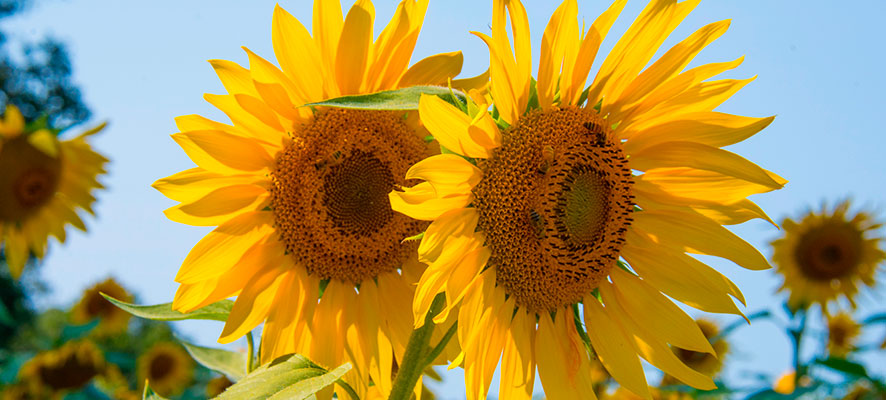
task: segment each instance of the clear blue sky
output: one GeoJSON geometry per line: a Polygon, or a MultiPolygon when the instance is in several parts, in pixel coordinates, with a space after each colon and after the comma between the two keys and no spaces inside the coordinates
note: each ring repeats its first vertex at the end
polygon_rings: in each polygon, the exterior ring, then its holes
{"type": "MultiPolygon", "coordinates": [[[[169,135],[175,132],[174,116],[197,113],[219,119],[224,116],[202,100],[202,94],[224,92],[206,59],[225,59],[247,64],[241,45],[273,60],[270,31],[274,1],[190,1],[39,0],[27,11],[2,23],[12,41],[32,39],[47,34],[67,42],[72,53],[74,76],[97,120],[110,120],[110,127],[94,141],[97,148],[113,160],[106,182],[109,189],[99,194],[98,220],[88,220],[90,234],[72,234],[65,246],[53,246],[41,272],[53,291],[41,306],[66,306],[74,302],[84,287],[113,275],[145,303],[169,302],[177,286],[172,279],[186,253],[208,230],[167,221],[160,211],[174,204],[149,187],[154,180],[193,166],[169,135]]],[[[693,64],[731,60],[745,54],[745,63],[727,77],[760,77],[727,102],[719,111],[754,116],[778,115],[774,123],[763,132],[731,149],[790,180],[786,189],[754,198],[775,220],[847,197],[886,216],[886,162],[882,156],[886,141],[882,121],[886,83],[882,18],[886,10],[886,2],[874,0],[848,2],[747,0],[739,1],[705,0],[664,44],[667,48],[709,22],[732,18],[731,30],[702,53],[693,64]]],[[[464,73],[473,75],[486,69],[489,54],[480,40],[468,34],[470,30],[489,31],[491,0],[433,0],[412,62],[438,52],[462,50],[465,55],[464,73]]],[[[769,322],[758,322],[733,334],[729,376],[747,384],[744,372],[753,369],[775,375],[789,368],[789,341],[769,322]]],[[[772,295],[780,280],[771,271],[750,273],[724,261],[713,263],[745,291],[749,313],[782,303],[784,297],[772,295]]],[[[536,59],[543,29],[558,1],[526,1],[533,35],[533,52],[536,59]]],[[[757,220],[734,229],[766,254],[771,254],[768,242],[780,234],[772,227],[757,220]]],[[[212,323],[179,323],[176,328],[199,343],[212,344],[222,326],[212,323]]],[[[607,51],[647,2],[642,0],[631,0],[603,47],[607,51]]],[[[876,291],[862,294],[858,316],[886,310],[882,304],[885,291],[882,283],[876,291]]],[[[589,25],[609,4],[609,0],[580,0],[580,15],[589,25]]],[[[311,0],[282,1],[281,5],[309,26],[311,0]]],[[[396,1],[377,1],[376,33],[390,19],[396,1]]],[[[441,392],[444,398],[463,397],[461,378],[452,373],[441,392]]],[[[886,375],[886,357],[869,358],[869,367],[880,376],[886,375]]],[[[867,342],[883,340],[883,327],[864,336],[867,342]]]]}

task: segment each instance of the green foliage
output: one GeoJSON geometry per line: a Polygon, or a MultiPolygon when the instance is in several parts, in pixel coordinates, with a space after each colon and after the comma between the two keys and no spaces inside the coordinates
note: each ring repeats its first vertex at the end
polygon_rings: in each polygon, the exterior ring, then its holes
{"type": "Polygon", "coordinates": [[[364,95],[344,96],[319,102],[306,104],[305,106],[325,106],[350,109],[385,110],[398,111],[417,110],[421,95],[436,95],[450,102],[454,102],[453,95],[457,98],[459,102],[465,101],[466,97],[462,92],[445,87],[433,86],[415,86],[401,89],[385,91],[364,95]]]}
{"type": "Polygon", "coordinates": [[[169,400],[159,395],[152,390],[148,382],[146,382],[143,394],[143,400],[169,400]]]}
{"type": "Polygon", "coordinates": [[[113,298],[102,293],[102,296],[116,306],[138,317],[152,320],[161,321],[200,320],[205,320],[226,321],[234,302],[230,300],[223,300],[193,311],[188,313],[182,313],[172,309],[172,303],[168,303],[146,306],[127,303],[113,298]]]}
{"type": "Polygon", "coordinates": [[[331,385],[337,382],[348,391],[352,391],[340,378],[351,369],[351,365],[347,363],[331,371],[327,371],[304,357],[296,354],[292,354],[278,358],[266,365],[260,367],[229,388],[216,398],[220,400],[234,399],[238,400],[265,399],[305,399],[331,385]]]}
{"type": "Polygon", "coordinates": [[[227,376],[234,381],[239,381],[245,376],[247,367],[247,358],[246,354],[219,349],[204,347],[195,345],[179,340],[193,359],[203,366],[227,376]]]}

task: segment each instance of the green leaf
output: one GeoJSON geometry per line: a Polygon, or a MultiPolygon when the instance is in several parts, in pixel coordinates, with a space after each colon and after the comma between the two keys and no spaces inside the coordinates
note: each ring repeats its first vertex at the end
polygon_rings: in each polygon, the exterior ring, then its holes
{"type": "Polygon", "coordinates": [[[198,346],[179,340],[195,361],[204,366],[212,370],[228,376],[235,382],[240,380],[245,376],[246,368],[246,354],[220,349],[198,346]]]}
{"type": "Polygon", "coordinates": [[[146,380],[145,387],[143,394],[143,400],[169,400],[157,394],[150,388],[149,384],[146,380]]]}
{"type": "Polygon", "coordinates": [[[867,317],[862,324],[867,325],[879,323],[886,323],[886,313],[880,313],[867,317]]]}
{"type": "Polygon", "coordinates": [[[233,305],[233,301],[229,300],[223,300],[193,311],[188,313],[182,313],[171,309],[172,303],[168,303],[146,306],[131,304],[113,298],[101,292],[103,297],[119,308],[135,316],[147,319],[162,321],[195,320],[207,320],[226,321],[233,305]]]}
{"type": "Polygon", "coordinates": [[[869,376],[864,366],[858,363],[841,358],[829,357],[830,358],[817,360],[816,363],[834,370],[851,376],[869,378],[869,376]]]}
{"type": "MultiPolygon", "coordinates": [[[[341,377],[351,369],[351,364],[347,363],[339,367],[322,375],[316,377],[303,380],[288,387],[274,394],[269,400],[305,399],[338,381],[341,377]]],[[[352,398],[357,398],[356,394],[352,394],[352,398]]]]}
{"type": "Polygon", "coordinates": [[[15,326],[15,321],[14,319],[3,302],[0,302],[0,325],[9,326],[15,326]]]}
{"type": "Polygon", "coordinates": [[[62,329],[61,334],[59,340],[61,342],[65,342],[82,338],[89,334],[99,323],[99,319],[95,319],[88,323],[81,325],[65,325],[62,329]]]}
{"type": "Polygon", "coordinates": [[[302,399],[310,397],[333,383],[351,369],[351,365],[347,363],[333,370],[328,372],[301,355],[291,354],[276,359],[268,364],[261,366],[238,382],[230,387],[215,399],[222,400],[281,399],[302,399]]]}
{"type": "Polygon", "coordinates": [[[305,106],[325,106],[350,109],[395,110],[417,110],[420,98],[422,94],[439,96],[451,102],[453,93],[461,101],[465,101],[466,97],[462,92],[439,86],[414,86],[401,89],[377,92],[372,94],[344,96],[313,103],[305,104],[305,106]]]}

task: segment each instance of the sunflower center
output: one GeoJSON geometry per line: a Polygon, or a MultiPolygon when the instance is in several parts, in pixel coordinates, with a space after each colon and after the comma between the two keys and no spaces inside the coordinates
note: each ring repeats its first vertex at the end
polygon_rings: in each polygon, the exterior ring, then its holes
{"type": "Polygon", "coordinates": [[[480,226],[492,251],[490,265],[496,267],[497,281],[521,305],[537,312],[552,311],[580,300],[598,286],[618,260],[625,233],[632,220],[633,201],[630,193],[632,174],[619,142],[613,140],[604,120],[594,111],[572,107],[545,111],[537,111],[525,116],[503,134],[503,145],[483,164],[484,178],[474,189],[475,205],[480,215],[480,226]]]}
{"type": "Polygon", "coordinates": [[[817,281],[826,282],[848,276],[854,271],[861,260],[862,243],[863,239],[858,231],[847,225],[836,223],[828,223],[806,232],[800,239],[796,247],[794,256],[801,271],[807,278],[817,281]]]}
{"type": "Polygon", "coordinates": [[[55,365],[49,366],[40,366],[39,373],[41,381],[54,390],[67,390],[80,388],[85,385],[100,372],[92,362],[81,360],[77,353],[75,352],[67,355],[64,360],[55,365]]]}
{"type": "Polygon", "coordinates": [[[149,368],[149,375],[152,380],[161,380],[167,376],[174,367],[177,361],[172,356],[165,354],[157,354],[151,361],[149,368]]]}
{"type": "Polygon", "coordinates": [[[109,315],[116,307],[106,300],[97,292],[92,292],[86,302],[86,312],[90,318],[92,318],[109,315]]]}
{"type": "Polygon", "coordinates": [[[318,112],[278,157],[276,169],[272,172],[271,202],[277,227],[288,251],[297,263],[322,279],[336,279],[357,284],[399,267],[416,252],[416,241],[401,243],[402,239],[415,235],[427,228],[428,222],[416,221],[391,210],[387,194],[399,185],[407,185],[403,178],[408,168],[429,155],[428,146],[416,132],[407,125],[402,115],[391,112],[332,109],[318,112]]]}
{"type": "Polygon", "coordinates": [[[0,194],[0,221],[18,221],[31,214],[52,198],[58,186],[61,168],[60,160],[47,155],[31,145],[27,140],[26,136],[20,136],[3,143],[0,149],[0,194]]]}

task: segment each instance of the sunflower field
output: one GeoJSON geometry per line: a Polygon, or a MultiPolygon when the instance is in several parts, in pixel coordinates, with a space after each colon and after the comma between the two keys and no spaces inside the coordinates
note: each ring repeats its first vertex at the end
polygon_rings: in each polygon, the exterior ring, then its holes
{"type": "Polygon", "coordinates": [[[691,0],[482,0],[333,0],[148,2],[0,0],[0,400],[385,399],[646,399],[886,399],[886,169],[883,128],[877,121],[886,91],[881,20],[886,4],[876,0],[846,3],[691,0]]]}

